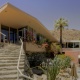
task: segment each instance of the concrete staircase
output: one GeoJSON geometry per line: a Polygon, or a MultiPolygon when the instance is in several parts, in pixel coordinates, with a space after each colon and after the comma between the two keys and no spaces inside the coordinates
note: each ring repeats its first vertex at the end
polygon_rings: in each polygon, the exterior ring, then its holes
{"type": "MultiPolygon", "coordinates": [[[[17,64],[20,51],[20,45],[12,44],[8,44],[5,46],[0,48],[0,80],[17,80],[17,64]]],[[[24,61],[25,57],[24,59],[24,53],[21,58],[20,64],[20,68],[23,73],[24,70],[24,61]]],[[[23,80],[23,79],[21,76],[19,80],[23,80]]]]}

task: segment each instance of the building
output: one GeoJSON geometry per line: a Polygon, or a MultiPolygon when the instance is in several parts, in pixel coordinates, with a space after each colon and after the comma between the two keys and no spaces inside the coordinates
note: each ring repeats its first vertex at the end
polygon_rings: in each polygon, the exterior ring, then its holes
{"type": "Polygon", "coordinates": [[[41,22],[39,21],[35,18],[27,13],[26,13],[19,9],[9,3],[7,3],[1,7],[0,10],[0,34],[1,32],[0,37],[0,42],[3,42],[5,39],[5,42],[14,43],[18,42],[20,37],[22,37],[25,42],[37,40],[35,41],[39,42],[40,40],[47,39],[51,41],[56,41],[55,37],[54,39],[51,33],[45,28],[43,24],[39,23],[41,22]]]}
{"type": "MultiPolygon", "coordinates": [[[[64,29],[63,32],[62,38],[63,42],[63,46],[62,51],[63,53],[69,56],[71,56],[71,57],[75,63],[78,63],[78,59],[80,55],[80,31],[79,30],[71,29],[64,29]]],[[[60,35],[60,31],[58,30],[53,30],[55,31],[51,31],[51,32],[53,35],[57,40],[59,43],[60,35]]]]}
{"type": "MultiPolygon", "coordinates": [[[[0,8],[0,44],[1,48],[0,46],[0,71],[1,69],[0,74],[1,74],[0,76],[0,80],[7,80],[5,79],[9,80],[13,80],[11,79],[16,80],[23,80],[25,73],[28,78],[29,75],[29,77],[33,74],[32,71],[29,66],[30,66],[28,60],[26,59],[28,59],[26,55],[30,53],[30,54],[35,53],[45,53],[45,47],[39,44],[46,43],[44,42],[48,40],[52,41],[56,41],[56,40],[52,35],[44,26],[44,25],[41,24],[37,19],[30,15],[17,8],[9,3],[8,3],[4,5],[0,8]],[[15,44],[17,43],[21,40],[18,39],[21,37],[23,41],[23,44],[19,45],[15,44]],[[4,47],[2,47],[1,44],[3,44],[4,41],[4,45],[6,42],[6,46],[4,47]],[[23,52],[23,48],[24,46],[24,50],[23,52]],[[24,53],[25,50],[25,55],[24,53]],[[20,71],[20,75],[19,73],[20,71]],[[8,44],[9,43],[11,44],[8,44]]],[[[38,57],[36,61],[38,61],[38,65],[40,64],[38,59],[39,59],[38,57]]],[[[45,58],[40,58],[41,60],[45,58]]]]}

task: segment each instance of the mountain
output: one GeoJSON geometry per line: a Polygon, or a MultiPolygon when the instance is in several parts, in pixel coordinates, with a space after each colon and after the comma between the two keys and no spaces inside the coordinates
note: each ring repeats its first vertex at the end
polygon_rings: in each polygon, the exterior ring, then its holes
{"type": "MultiPolygon", "coordinates": [[[[63,43],[64,41],[75,40],[80,40],[80,30],[70,29],[64,29],[62,33],[63,35],[62,34],[63,43]]],[[[54,37],[55,38],[59,41],[60,37],[60,30],[50,30],[50,31],[54,37]]]]}

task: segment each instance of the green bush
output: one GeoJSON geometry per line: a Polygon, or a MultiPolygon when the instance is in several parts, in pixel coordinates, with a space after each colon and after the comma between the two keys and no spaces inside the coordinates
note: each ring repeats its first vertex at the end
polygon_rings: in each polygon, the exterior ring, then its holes
{"type": "Polygon", "coordinates": [[[63,61],[63,67],[64,69],[68,67],[70,67],[71,59],[70,57],[66,56],[64,60],[63,61]]]}
{"type": "Polygon", "coordinates": [[[43,61],[47,58],[45,58],[45,53],[39,53],[35,52],[37,53],[32,53],[27,55],[30,65],[30,67],[34,67],[39,66],[42,62],[43,61]]]}
{"type": "Polygon", "coordinates": [[[64,69],[68,67],[70,67],[71,59],[69,56],[63,55],[58,55],[58,57],[62,59],[62,68],[64,69]]]}

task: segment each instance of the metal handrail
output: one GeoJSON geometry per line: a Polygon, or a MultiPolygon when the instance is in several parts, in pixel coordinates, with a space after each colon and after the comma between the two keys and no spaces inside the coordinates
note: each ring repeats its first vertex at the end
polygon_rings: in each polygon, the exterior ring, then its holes
{"type": "Polygon", "coordinates": [[[0,34],[3,34],[1,35],[6,36],[4,33],[0,32],[0,34]]]}
{"type": "Polygon", "coordinates": [[[4,45],[5,43],[5,37],[6,35],[4,33],[0,32],[0,34],[4,36],[4,45]]]}
{"type": "Polygon", "coordinates": [[[30,77],[23,74],[19,68],[19,67],[21,56],[23,53],[23,43],[22,39],[20,39],[21,43],[21,45],[19,57],[17,67],[17,80],[19,80],[19,72],[21,76],[30,80],[34,80],[34,79],[30,77]]]}

